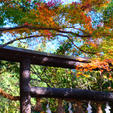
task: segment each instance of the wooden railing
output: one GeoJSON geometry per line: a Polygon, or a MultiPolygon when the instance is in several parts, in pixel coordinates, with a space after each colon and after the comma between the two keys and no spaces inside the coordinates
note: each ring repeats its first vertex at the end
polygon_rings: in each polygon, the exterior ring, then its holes
{"type": "MultiPolygon", "coordinates": [[[[31,113],[31,101],[30,103],[31,97],[40,98],[57,98],[60,100],[58,106],[59,107],[58,110],[60,110],[55,113],[63,113],[63,111],[59,109],[61,109],[63,104],[62,104],[61,100],[76,100],[75,104],[78,111],[72,111],[71,112],[71,107],[73,106],[70,102],[69,107],[69,109],[70,113],[82,113],[82,111],[80,112],[81,107],[82,109],[82,103],[80,102],[84,101],[88,102],[87,105],[88,106],[86,111],[89,113],[93,113],[92,110],[91,104],[90,103],[94,101],[97,105],[97,113],[102,113],[100,101],[102,104],[102,102],[106,103],[106,113],[110,113],[109,111],[109,107],[108,103],[112,103],[111,105],[113,105],[113,93],[112,92],[108,92],[94,91],[77,89],[67,88],[49,88],[31,87],[30,84],[30,64],[35,64],[40,65],[57,67],[68,68],[72,69],[76,67],[76,62],[89,63],[87,62],[91,62],[87,59],[81,58],[83,59],[78,58],[63,56],[54,55],[42,53],[39,52],[22,49],[10,47],[3,47],[5,48],[0,48],[0,59],[3,60],[18,62],[20,62],[20,97],[16,98],[15,96],[15,98],[20,100],[20,113],[31,113]]],[[[50,113],[52,113],[51,112],[48,106],[49,106],[47,103],[47,112],[50,113]]],[[[4,94],[4,96],[8,96],[7,94],[4,94]]],[[[12,99],[14,98],[10,95],[9,95],[12,99]]],[[[3,90],[2,93],[0,94],[3,94],[3,90]]],[[[73,108],[76,110],[75,107],[73,108]]]]}
{"type": "MultiPolygon", "coordinates": [[[[86,90],[77,89],[67,88],[46,88],[42,87],[44,88],[36,87],[30,87],[30,60],[28,59],[26,59],[22,61],[20,65],[20,107],[21,113],[31,113],[31,109],[30,98],[33,97],[39,97],[52,98],[67,99],[71,99],[75,100],[74,99],[78,101],[84,100],[88,101],[105,102],[113,102],[113,93],[109,92],[94,91],[86,90]]],[[[90,102],[88,105],[88,110],[91,111],[90,102]]],[[[101,111],[100,106],[98,106],[98,109],[101,111]]],[[[79,106],[81,105],[76,105],[79,106]]],[[[101,112],[97,112],[100,113],[101,113],[101,112]]]]}
{"type": "MultiPolygon", "coordinates": [[[[32,111],[33,112],[48,113],[112,113],[111,110],[111,108],[108,102],[104,103],[98,103],[89,101],[89,102],[78,101],[74,101],[74,100],[70,102],[69,101],[65,102],[67,101],[64,102],[68,104],[65,105],[63,100],[59,99],[61,100],[57,100],[57,104],[56,109],[53,111],[52,111],[50,106],[51,104],[52,103],[48,103],[46,104],[46,108],[44,111],[42,106],[43,104],[42,102],[41,104],[39,97],[34,108],[32,111]]],[[[54,102],[55,103],[56,105],[56,102],[54,102]]]]}

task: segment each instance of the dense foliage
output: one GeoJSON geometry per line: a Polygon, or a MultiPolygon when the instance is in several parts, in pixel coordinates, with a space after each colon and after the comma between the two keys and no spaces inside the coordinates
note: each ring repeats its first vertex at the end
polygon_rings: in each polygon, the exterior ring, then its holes
{"type": "MultiPolygon", "coordinates": [[[[51,52],[55,54],[65,55],[69,55],[85,57],[90,57],[92,63],[85,64],[79,63],[76,68],[76,70],[63,69],[59,68],[48,67],[32,66],[31,71],[31,86],[37,86],[64,88],[66,87],[73,88],[91,89],[105,91],[112,91],[113,85],[112,80],[113,72],[112,74],[113,66],[113,38],[112,40],[113,34],[113,19],[112,21],[113,13],[113,1],[107,0],[82,0],[68,4],[63,3],[61,0],[47,0],[49,1],[41,0],[0,0],[0,37],[1,47],[8,45],[25,48],[32,48],[35,42],[35,49],[39,51],[47,51],[51,52]],[[53,48],[48,48],[48,43],[52,46],[56,46],[53,48]]],[[[0,87],[4,89],[7,92],[14,95],[19,95],[18,81],[19,79],[19,64],[2,61],[0,65],[0,87]]],[[[5,111],[6,112],[11,111],[11,113],[15,113],[13,111],[18,108],[19,104],[0,97],[1,102],[0,103],[1,112],[5,111]],[[7,102],[7,106],[3,106],[7,102]]],[[[35,102],[33,99],[33,105],[35,102]]]]}

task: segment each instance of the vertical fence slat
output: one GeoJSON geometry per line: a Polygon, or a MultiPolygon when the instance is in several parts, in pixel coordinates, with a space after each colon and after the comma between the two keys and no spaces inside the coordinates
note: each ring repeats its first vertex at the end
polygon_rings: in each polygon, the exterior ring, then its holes
{"type": "Polygon", "coordinates": [[[103,113],[101,104],[97,104],[97,113],[103,113]]]}
{"type": "Polygon", "coordinates": [[[56,111],[58,113],[65,113],[65,111],[63,105],[63,100],[62,99],[58,99],[58,105],[56,111]]]}
{"type": "Polygon", "coordinates": [[[24,59],[20,64],[20,113],[31,113],[31,105],[30,100],[31,96],[30,98],[30,92],[28,92],[29,87],[30,89],[30,83],[29,85],[30,79],[30,59],[24,59]]]}
{"type": "Polygon", "coordinates": [[[35,111],[38,112],[42,112],[43,110],[41,102],[40,103],[40,98],[37,97],[36,100],[36,104],[34,108],[35,111]]]}

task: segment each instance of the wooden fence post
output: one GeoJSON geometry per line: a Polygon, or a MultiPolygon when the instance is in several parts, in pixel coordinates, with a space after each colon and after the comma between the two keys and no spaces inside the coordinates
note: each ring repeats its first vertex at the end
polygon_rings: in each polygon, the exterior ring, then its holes
{"type": "Polygon", "coordinates": [[[30,59],[24,59],[24,60],[20,62],[20,113],[31,113],[31,108],[30,97],[31,99],[30,92],[28,91],[30,88],[30,82],[29,84],[30,80],[30,59]]]}

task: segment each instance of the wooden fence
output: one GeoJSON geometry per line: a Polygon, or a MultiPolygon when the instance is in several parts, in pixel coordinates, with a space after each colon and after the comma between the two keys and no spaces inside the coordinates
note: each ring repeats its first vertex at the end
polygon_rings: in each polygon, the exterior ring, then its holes
{"type": "MultiPolygon", "coordinates": [[[[107,112],[105,113],[109,113],[109,107],[108,102],[111,103],[113,103],[113,93],[111,92],[106,92],[96,91],[86,90],[67,88],[53,88],[35,87],[31,87],[30,84],[30,65],[33,64],[41,65],[45,66],[49,66],[67,68],[73,69],[76,67],[76,63],[78,62],[87,63],[91,62],[88,59],[84,58],[80,58],[65,56],[60,56],[52,54],[44,53],[28,50],[17,48],[6,46],[7,47],[0,48],[0,59],[3,60],[11,61],[16,62],[20,62],[20,102],[20,112],[23,113],[31,113],[31,101],[30,103],[31,97],[40,98],[57,98],[60,100],[64,99],[65,100],[69,100],[86,101],[90,103],[88,103],[88,107],[87,109],[88,113],[92,113],[91,108],[90,102],[92,101],[97,102],[98,105],[97,106],[99,112],[97,113],[102,113],[101,106],[98,102],[104,102],[106,105],[107,112]]],[[[78,106],[80,106],[80,103],[77,103],[78,106]]],[[[69,108],[70,107],[73,105],[69,104],[69,108]]],[[[48,104],[47,105],[47,109],[49,109],[48,104]]],[[[61,113],[60,111],[57,113],[61,113]]],[[[82,112],[78,112],[76,113],[80,113],[82,112]]],[[[61,107],[61,102],[60,105],[61,107]]],[[[71,113],[71,111],[69,112],[71,113]]],[[[112,106],[111,107],[112,109],[112,106]]]]}

